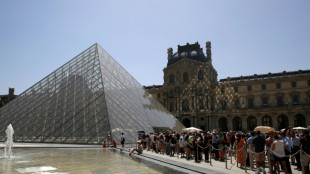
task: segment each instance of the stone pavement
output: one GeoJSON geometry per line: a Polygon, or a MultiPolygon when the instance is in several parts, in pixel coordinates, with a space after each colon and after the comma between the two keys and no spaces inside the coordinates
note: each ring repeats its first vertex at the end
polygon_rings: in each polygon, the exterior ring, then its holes
{"type": "MultiPolygon", "coordinates": [[[[234,157],[230,158],[227,161],[227,170],[226,168],[226,164],[225,162],[217,161],[213,159],[211,160],[212,165],[203,161],[204,162],[196,163],[193,158],[193,160],[187,160],[184,158],[179,158],[175,155],[174,157],[169,157],[171,156],[161,154],[157,154],[154,152],[144,150],[142,155],[138,155],[136,156],[141,156],[149,158],[158,160],[171,165],[183,168],[190,169],[194,172],[201,173],[206,173],[210,174],[217,173],[223,173],[236,174],[245,173],[245,170],[240,168],[236,166],[236,161],[234,157]]],[[[297,167],[293,165],[291,165],[293,174],[301,174],[302,172],[293,169],[297,167]]],[[[268,162],[267,160],[266,163],[266,167],[265,169],[266,173],[269,173],[268,162]]],[[[247,170],[247,173],[251,174],[255,174],[256,171],[247,170]]]]}

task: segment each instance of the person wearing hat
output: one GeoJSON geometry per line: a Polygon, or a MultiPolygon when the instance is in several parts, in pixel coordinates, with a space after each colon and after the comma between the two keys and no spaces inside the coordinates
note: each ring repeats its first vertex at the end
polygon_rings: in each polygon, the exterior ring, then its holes
{"type": "Polygon", "coordinates": [[[129,153],[129,156],[131,156],[131,154],[135,151],[137,151],[139,155],[142,154],[143,150],[143,147],[141,143],[141,140],[139,140],[135,143],[137,143],[137,147],[132,149],[129,153]]]}

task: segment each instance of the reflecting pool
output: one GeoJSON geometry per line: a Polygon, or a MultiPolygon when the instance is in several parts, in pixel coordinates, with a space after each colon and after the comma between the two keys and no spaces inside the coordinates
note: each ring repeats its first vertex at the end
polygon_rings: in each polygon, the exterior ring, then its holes
{"type": "Polygon", "coordinates": [[[114,149],[97,149],[75,148],[49,148],[47,149],[14,149],[13,154],[10,159],[4,157],[0,152],[0,173],[13,174],[25,173],[42,174],[97,174],[108,173],[106,174],[115,173],[143,173],[147,174],[152,173],[180,173],[180,171],[176,171],[141,159],[136,156],[132,157],[129,157],[127,152],[124,153],[114,149]]]}

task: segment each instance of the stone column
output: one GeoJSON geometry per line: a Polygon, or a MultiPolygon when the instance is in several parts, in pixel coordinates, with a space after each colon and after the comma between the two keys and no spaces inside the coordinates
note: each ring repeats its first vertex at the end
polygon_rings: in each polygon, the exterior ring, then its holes
{"type": "Polygon", "coordinates": [[[256,117],[257,121],[257,126],[261,126],[262,124],[262,114],[260,114],[258,113],[256,117]]]}
{"type": "Polygon", "coordinates": [[[289,124],[288,125],[293,127],[294,125],[294,115],[296,114],[292,113],[287,113],[289,124]]]}
{"type": "Polygon", "coordinates": [[[277,114],[273,114],[271,115],[273,127],[274,128],[277,130],[278,130],[278,119],[276,118],[278,118],[277,114]]]}
{"type": "Polygon", "coordinates": [[[247,115],[243,115],[241,116],[242,122],[242,130],[247,130],[247,122],[246,118],[247,120],[247,115]]]}

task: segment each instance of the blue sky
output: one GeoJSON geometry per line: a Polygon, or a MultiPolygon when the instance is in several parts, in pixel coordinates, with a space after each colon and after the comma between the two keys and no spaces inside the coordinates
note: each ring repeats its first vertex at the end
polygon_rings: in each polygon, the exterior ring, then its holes
{"type": "Polygon", "coordinates": [[[14,87],[16,95],[21,93],[93,44],[98,43],[135,78],[143,85],[163,84],[163,69],[167,64],[167,48],[171,47],[177,52],[177,45],[199,42],[205,51],[205,41],[211,41],[212,49],[213,65],[218,73],[218,79],[240,76],[269,73],[310,69],[310,33],[310,0],[293,1],[289,0],[259,0],[255,1],[241,0],[212,0],[120,0],[59,0],[47,1],[31,0],[23,1],[12,0],[0,2],[0,94],[8,94],[8,87],[14,87]]]}

